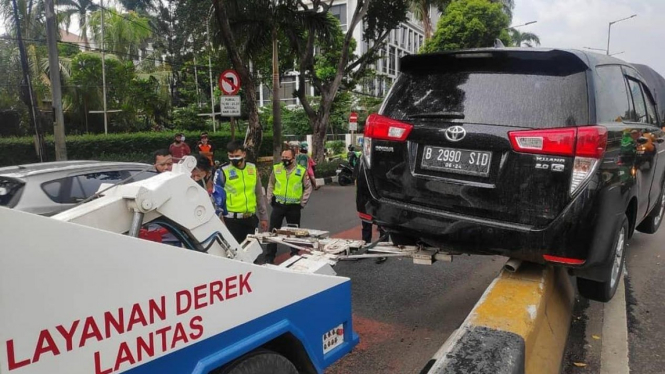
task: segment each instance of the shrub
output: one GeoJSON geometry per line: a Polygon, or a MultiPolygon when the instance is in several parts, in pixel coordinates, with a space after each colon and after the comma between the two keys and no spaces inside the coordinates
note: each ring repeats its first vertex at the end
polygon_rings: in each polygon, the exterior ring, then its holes
{"type": "MultiPolygon", "coordinates": [[[[73,160],[79,160],[88,159],[93,160],[150,161],[151,155],[155,150],[168,148],[173,141],[175,132],[144,132],[120,134],[67,136],[66,140],[68,159],[73,160]]],[[[12,137],[8,138],[0,138],[0,166],[13,165],[40,162],[35,152],[34,141],[32,137],[12,137]]],[[[225,160],[225,146],[230,140],[230,132],[209,133],[210,142],[218,148],[218,159],[225,160]]],[[[264,133],[262,145],[258,152],[260,156],[272,155],[272,134],[264,133]]],[[[45,153],[44,161],[51,161],[55,160],[53,137],[48,135],[45,140],[45,153]]],[[[185,132],[186,142],[193,148],[199,138],[200,132],[185,132]]]]}
{"type": "Polygon", "coordinates": [[[327,149],[331,149],[333,154],[335,155],[345,153],[345,141],[339,140],[335,140],[337,141],[329,141],[325,143],[325,148],[327,149]]]}
{"type": "Polygon", "coordinates": [[[318,178],[331,177],[336,175],[336,171],[339,165],[339,162],[325,162],[317,164],[316,169],[315,176],[318,178]]]}

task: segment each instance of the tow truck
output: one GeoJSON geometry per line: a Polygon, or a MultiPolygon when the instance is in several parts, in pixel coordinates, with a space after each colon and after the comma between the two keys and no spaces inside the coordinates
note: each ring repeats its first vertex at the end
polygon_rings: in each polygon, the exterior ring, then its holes
{"type": "Polygon", "coordinates": [[[2,237],[0,269],[0,374],[57,373],[105,374],[118,373],[167,373],[262,374],[319,373],[353,349],[359,339],[352,326],[350,279],[336,275],[332,267],[340,254],[363,243],[328,238],[325,231],[286,228],[275,233],[257,233],[239,244],[217,216],[207,193],[189,177],[196,163],[194,157],[187,157],[168,172],[137,182],[105,188],[92,200],[50,218],[7,209],[0,210],[2,237]],[[278,266],[253,264],[262,251],[261,244],[271,241],[306,248],[306,253],[291,258],[278,266]],[[177,246],[140,239],[152,224],[166,230],[181,244],[177,246]]]}

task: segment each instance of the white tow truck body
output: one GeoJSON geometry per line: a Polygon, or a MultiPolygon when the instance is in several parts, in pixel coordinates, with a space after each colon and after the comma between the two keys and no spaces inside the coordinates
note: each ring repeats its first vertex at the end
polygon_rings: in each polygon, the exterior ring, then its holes
{"type": "Polygon", "coordinates": [[[50,218],[0,208],[0,374],[52,373],[95,374],[126,373],[202,373],[219,372],[256,352],[269,351],[285,357],[302,373],[319,373],[351,350],[359,342],[351,321],[351,289],[349,279],[332,275],[325,256],[304,256],[298,267],[260,266],[252,263],[261,252],[259,240],[251,237],[239,245],[217,217],[207,193],[189,178],[193,159],[187,159],[174,167],[174,171],[139,182],[112,188],[97,199],[50,218]],[[192,248],[186,249],[137,238],[139,227],[161,219],[170,224],[192,248]]]}

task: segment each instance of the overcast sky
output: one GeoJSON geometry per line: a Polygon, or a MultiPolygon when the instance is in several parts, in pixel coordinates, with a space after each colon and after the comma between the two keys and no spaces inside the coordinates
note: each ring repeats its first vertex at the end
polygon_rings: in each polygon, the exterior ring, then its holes
{"type": "MultiPolygon", "coordinates": [[[[648,65],[665,77],[665,0],[516,0],[512,25],[518,25],[533,21],[537,23],[517,28],[523,32],[533,32],[540,37],[542,47],[548,47],[582,49],[586,47],[596,48],[605,50],[607,45],[608,23],[637,13],[637,17],[612,25],[610,53],[625,52],[614,56],[625,61],[648,65]]],[[[594,51],[600,53],[605,51],[594,51]]]]}

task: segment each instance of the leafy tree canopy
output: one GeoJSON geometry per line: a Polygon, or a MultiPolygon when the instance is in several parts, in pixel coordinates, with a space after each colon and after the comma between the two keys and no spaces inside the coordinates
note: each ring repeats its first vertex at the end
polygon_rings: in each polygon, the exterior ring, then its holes
{"type": "Polygon", "coordinates": [[[458,0],[453,2],[448,6],[444,15],[438,22],[437,29],[432,39],[425,43],[422,51],[427,53],[451,50],[488,47],[492,47],[496,39],[500,39],[506,46],[510,45],[510,38],[508,30],[510,20],[501,3],[493,3],[488,0],[458,0]]]}

